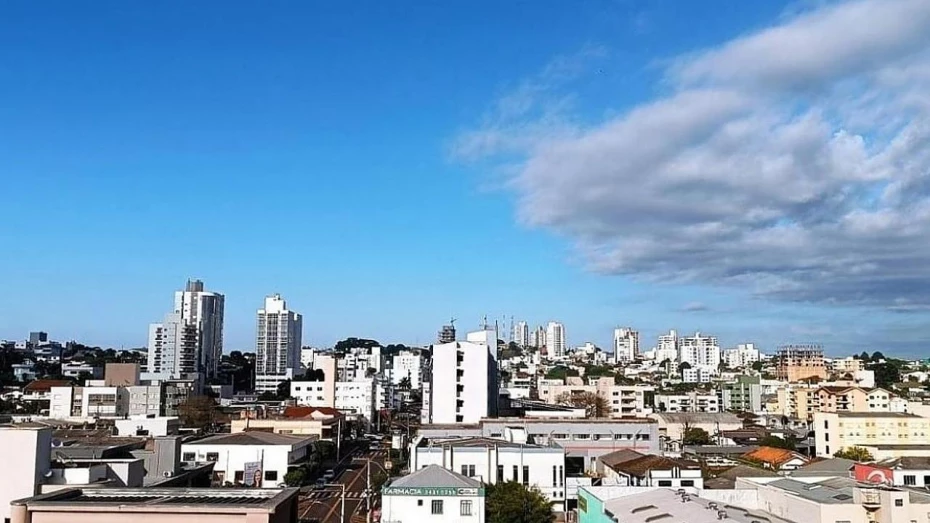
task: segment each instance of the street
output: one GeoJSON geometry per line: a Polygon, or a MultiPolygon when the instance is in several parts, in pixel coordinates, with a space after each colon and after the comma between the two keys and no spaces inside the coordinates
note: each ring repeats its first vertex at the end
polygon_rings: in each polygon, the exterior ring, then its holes
{"type": "MultiPolygon", "coordinates": [[[[383,465],[389,454],[389,448],[373,446],[371,450],[357,449],[348,453],[334,469],[337,475],[332,483],[345,485],[345,521],[340,521],[342,489],[334,486],[318,489],[307,487],[302,488],[299,506],[299,516],[301,522],[344,523],[365,521],[365,491],[367,483],[367,459],[371,459],[371,473],[373,477],[383,469],[383,465]]],[[[380,494],[376,493],[372,500],[372,507],[379,500],[380,494]]]]}

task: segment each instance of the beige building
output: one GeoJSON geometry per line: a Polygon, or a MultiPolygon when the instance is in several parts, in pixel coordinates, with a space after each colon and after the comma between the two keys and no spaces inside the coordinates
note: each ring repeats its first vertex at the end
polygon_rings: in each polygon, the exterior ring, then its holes
{"type": "Polygon", "coordinates": [[[231,433],[236,433],[248,431],[262,431],[286,435],[315,436],[319,439],[330,440],[337,436],[340,422],[343,418],[342,414],[332,408],[322,407],[287,407],[281,416],[257,418],[247,413],[243,418],[231,420],[231,433]]]}
{"type": "Polygon", "coordinates": [[[653,401],[655,388],[651,386],[633,385],[616,385],[613,377],[603,377],[589,379],[586,385],[581,377],[567,377],[564,382],[553,382],[553,380],[542,380],[537,388],[540,400],[544,401],[550,404],[558,404],[564,397],[584,393],[596,394],[606,399],[610,410],[610,417],[618,418],[623,417],[640,417],[653,413],[653,401]]]}
{"type": "Polygon", "coordinates": [[[835,374],[847,374],[845,373],[853,374],[864,369],[863,363],[860,359],[849,356],[851,357],[833,359],[828,362],[827,367],[829,371],[835,374]]]}
{"type": "Polygon", "coordinates": [[[49,494],[19,500],[12,502],[10,523],[125,523],[130,522],[163,523],[290,523],[298,520],[298,489],[179,489],[68,489],[49,494]]]}
{"type": "Polygon", "coordinates": [[[828,376],[824,360],[822,347],[815,345],[790,345],[779,348],[774,358],[776,364],[775,375],[777,379],[792,382],[796,382],[812,378],[817,378],[821,380],[826,380],[828,376]]]}
{"type": "Polygon", "coordinates": [[[809,420],[813,419],[813,414],[820,410],[818,388],[814,387],[806,387],[794,385],[787,385],[778,389],[776,395],[777,401],[775,413],[794,419],[809,420]]]}
{"type": "Polygon", "coordinates": [[[3,465],[4,474],[0,474],[0,519],[8,521],[10,517],[10,502],[20,498],[34,496],[40,492],[40,486],[50,473],[52,430],[48,428],[22,428],[14,426],[11,427],[0,427],[0,461],[3,465]]]}
{"type": "Polygon", "coordinates": [[[815,433],[816,455],[820,457],[832,457],[837,451],[856,446],[870,448],[875,459],[882,459],[890,457],[928,455],[924,452],[930,451],[930,419],[904,413],[886,412],[832,412],[816,412],[813,427],[815,433]]]}
{"type": "Polygon", "coordinates": [[[856,387],[843,387],[825,386],[819,388],[817,392],[819,405],[822,412],[889,412],[892,395],[887,391],[881,388],[867,389],[856,387]]]}

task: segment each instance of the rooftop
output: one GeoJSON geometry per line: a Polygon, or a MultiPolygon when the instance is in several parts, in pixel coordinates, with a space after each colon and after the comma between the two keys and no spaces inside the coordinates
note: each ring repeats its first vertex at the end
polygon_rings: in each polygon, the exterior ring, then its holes
{"type": "Polygon", "coordinates": [[[476,480],[446,469],[437,465],[430,465],[405,476],[401,477],[393,481],[389,486],[392,487],[419,488],[423,487],[432,488],[450,487],[461,488],[480,488],[482,483],[476,480]]]}
{"type": "Polygon", "coordinates": [[[605,466],[612,467],[618,464],[625,462],[644,456],[645,454],[629,449],[622,449],[602,455],[597,459],[605,465],[605,466]]]}
{"type": "Polygon", "coordinates": [[[298,494],[298,489],[210,489],[204,488],[86,489],[74,488],[11,502],[16,506],[28,506],[30,510],[54,510],[77,505],[81,506],[82,510],[99,511],[118,510],[122,512],[152,512],[181,511],[185,508],[198,508],[209,507],[211,512],[230,512],[244,509],[255,512],[269,512],[289,498],[298,494]]]}
{"type": "Polygon", "coordinates": [[[453,446],[459,448],[486,448],[490,447],[507,448],[534,448],[547,449],[551,448],[554,450],[562,451],[561,447],[548,447],[539,445],[515,443],[502,439],[483,437],[469,437],[465,438],[433,439],[428,441],[428,446],[434,447],[453,446]]]}
{"type": "Polygon", "coordinates": [[[657,489],[652,491],[619,497],[604,502],[605,511],[619,521],[626,523],[674,522],[685,521],[689,523],[719,523],[718,508],[727,512],[727,520],[739,523],[749,523],[753,521],[762,521],[780,523],[785,521],[770,514],[759,511],[754,514],[745,509],[729,505],[723,506],[711,505],[709,501],[692,495],[688,501],[684,501],[672,489],[657,489]]]}
{"type": "Polygon", "coordinates": [[[24,387],[24,392],[47,392],[53,387],[66,387],[74,385],[71,381],[65,380],[39,379],[31,382],[24,387]]]}
{"type": "Polygon", "coordinates": [[[790,474],[792,476],[806,476],[834,474],[845,476],[849,476],[849,472],[857,461],[841,458],[830,458],[826,459],[819,459],[801,467],[790,474]]]}
{"type": "Polygon", "coordinates": [[[905,456],[905,457],[894,458],[883,460],[877,463],[877,465],[899,470],[925,470],[930,469],[930,457],[905,456]]]}
{"type": "Polygon", "coordinates": [[[315,437],[287,435],[261,431],[248,431],[229,434],[220,434],[185,443],[185,445],[287,445],[289,446],[316,439],[315,437]]]}
{"type": "Polygon", "coordinates": [[[742,425],[742,421],[739,417],[732,413],[720,412],[722,413],[670,413],[665,412],[652,414],[653,417],[659,418],[668,423],[729,423],[742,425]]]}
{"type": "Polygon", "coordinates": [[[285,408],[282,414],[283,418],[311,418],[316,419],[335,418],[341,416],[340,412],[334,408],[324,407],[289,406],[285,408]]]}
{"type": "Polygon", "coordinates": [[[918,418],[920,417],[910,413],[892,412],[837,412],[836,415],[841,418],[918,418]]]}
{"type": "Polygon", "coordinates": [[[654,455],[644,455],[628,461],[619,463],[611,467],[618,472],[635,477],[646,477],[650,471],[657,470],[670,470],[676,468],[688,470],[699,470],[700,466],[697,462],[654,455]]]}
{"type": "Polygon", "coordinates": [[[762,446],[743,455],[744,458],[754,460],[773,465],[777,467],[794,459],[801,459],[806,461],[805,457],[799,453],[791,450],[773,447],[762,446]]]}

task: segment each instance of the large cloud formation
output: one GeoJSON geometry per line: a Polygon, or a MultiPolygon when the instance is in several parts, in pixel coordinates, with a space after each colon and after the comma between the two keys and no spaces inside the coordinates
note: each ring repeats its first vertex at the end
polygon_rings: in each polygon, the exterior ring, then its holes
{"type": "Polygon", "coordinates": [[[549,73],[518,88],[480,127],[459,137],[456,153],[475,157],[518,152],[520,161],[510,171],[522,222],[552,230],[571,239],[592,268],[605,273],[631,275],[652,280],[738,286],[767,297],[821,303],[879,306],[902,311],[930,309],[930,65],[930,0],[862,0],[824,6],[714,48],[672,60],[665,73],[667,95],[592,126],[579,125],[564,114],[563,98],[542,96],[549,73]]]}

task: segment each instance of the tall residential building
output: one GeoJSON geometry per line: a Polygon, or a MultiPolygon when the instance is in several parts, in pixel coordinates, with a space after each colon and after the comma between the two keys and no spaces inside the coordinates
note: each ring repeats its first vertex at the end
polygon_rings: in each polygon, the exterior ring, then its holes
{"type": "Polygon", "coordinates": [[[530,343],[530,332],[528,323],[524,321],[520,321],[515,325],[513,335],[513,340],[516,345],[520,347],[527,347],[530,343]]]}
{"type": "Polygon", "coordinates": [[[558,322],[550,321],[547,326],[546,331],[546,341],[547,353],[550,357],[559,358],[564,356],[566,346],[564,325],[558,322]]]}
{"type": "Polygon", "coordinates": [[[761,352],[755,347],[753,343],[739,344],[736,348],[724,350],[723,359],[727,366],[733,369],[739,369],[749,367],[754,363],[761,359],[761,352]]]}
{"type": "Polygon", "coordinates": [[[777,350],[775,357],[776,367],[775,374],[777,379],[793,382],[811,378],[818,378],[825,381],[827,376],[822,347],[818,345],[789,345],[781,347],[777,350]]]}
{"type": "Polygon", "coordinates": [[[445,343],[450,343],[456,341],[456,330],[452,321],[449,325],[444,325],[438,333],[438,341],[440,344],[445,343]]]}
{"type": "Polygon", "coordinates": [[[614,329],[614,340],[613,347],[615,363],[632,362],[639,353],[639,333],[631,328],[627,327],[614,329]]]}
{"type": "Polygon", "coordinates": [[[432,349],[432,366],[429,387],[424,387],[424,395],[429,394],[429,399],[424,398],[424,408],[428,404],[429,411],[423,413],[428,423],[476,423],[483,418],[497,416],[498,380],[497,348],[484,343],[477,343],[466,341],[434,345],[432,349]]]}
{"type": "Polygon", "coordinates": [[[677,363],[679,354],[678,355],[679,339],[676,330],[670,330],[668,334],[659,335],[655,353],[655,361],[660,363],[666,360],[677,363]]]}
{"type": "Polygon", "coordinates": [[[538,326],[533,332],[531,336],[531,344],[534,348],[541,349],[546,346],[546,330],[543,326],[538,326]]]}
{"type": "Polygon", "coordinates": [[[184,291],[176,291],[174,310],[166,315],[164,322],[150,325],[149,336],[147,372],[167,375],[171,379],[211,378],[216,376],[218,365],[223,349],[224,295],[205,291],[201,280],[189,280],[184,291]]]}
{"type": "Polygon", "coordinates": [[[302,334],[302,315],[287,309],[286,301],[278,294],[265,297],[264,308],[257,311],[256,349],[255,371],[256,379],[255,384],[256,392],[275,392],[279,384],[300,374],[302,334]]]}
{"type": "Polygon", "coordinates": [[[687,362],[693,367],[698,366],[707,368],[718,369],[721,359],[721,353],[716,337],[712,336],[704,336],[700,332],[696,332],[694,336],[686,336],[680,337],[678,341],[679,347],[679,363],[687,362]]]}

